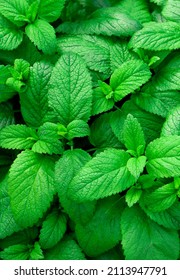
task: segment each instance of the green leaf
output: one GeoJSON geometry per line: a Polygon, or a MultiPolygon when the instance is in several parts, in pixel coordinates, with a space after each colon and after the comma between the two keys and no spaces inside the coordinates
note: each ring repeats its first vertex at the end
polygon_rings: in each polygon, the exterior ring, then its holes
{"type": "Polygon", "coordinates": [[[105,8],[99,9],[93,13],[89,19],[81,21],[75,22],[65,22],[60,25],[57,29],[57,32],[60,32],[72,34],[95,34],[99,35],[99,34],[111,36],[111,35],[120,36],[125,36],[127,37],[132,35],[133,33],[141,28],[141,24],[137,21],[131,17],[121,11],[121,9],[117,7],[107,7],[109,8],[105,8]]]}
{"type": "Polygon", "coordinates": [[[180,22],[180,4],[179,0],[167,0],[165,3],[165,4],[162,11],[162,15],[167,19],[171,21],[174,21],[178,23],[180,22]]]}
{"type": "Polygon", "coordinates": [[[96,210],[91,220],[85,225],[77,224],[75,228],[75,232],[79,243],[81,247],[87,255],[93,257],[105,252],[114,247],[121,239],[121,226],[120,222],[121,218],[121,214],[124,207],[124,203],[120,203],[120,198],[117,194],[117,196],[113,196],[102,200],[99,200],[97,206],[96,210]],[[102,241],[103,238],[103,243],[102,241]]]}
{"type": "Polygon", "coordinates": [[[0,253],[0,258],[2,258],[4,260],[27,260],[29,257],[29,249],[28,245],[20,244],[16,244],[18,245],[13,245],[6,248],[2,251],[0,253]]]}
{"type": "Polygon", "coordinates": [[[171,229],[179,230],[180,228],[180,203],[177,201],[170,207],[164,211],[156,212],[152,212],[143,206],[144,207],[142,207],[145,212],[152,220],[165,227],[171,229]]]}
{"type": "Polygon", "coordinates": [[[163,211],[167,209],[173,205],[177,198],[177,192],[175,188],[174,183],[172,182],[161,187],[150,193],[144,195],[143,198],[143,202],[145,206],[149,210],[153,212],[158,212],[163,211]]]}
{"type": "Polygon", "coordinates": [[[82,120],[74,120],[68,124],[67,127],[67,139],[71,140],[72,139],[76,137],[81,137],[88,136],[90,132],[88,124],[84,121],[82,120]]]}
{"type": "Polygon", "coordinates": [[[46,251],[45,259],[50,260],[85,260],[85,257],[83,253],[81,248],[79,246],[74,240],[69,238],[65,238],[65,239],[59,242],[56,246],[51,249],[46,251]]]}
{"type": "Polygon", "coordinates": [[[109,72],[110,67],[109,58],[110,49],[112,42],[106,38],[100,37],[101,36],[85,35],[65,35],[57,39],[57,45],[58,45],[57,49],[60,54],[67,52],[73,52],[81,56],[85,61],[88,67],[92,70],[98,71],[101,72],[109,72]]]}
{"type": "Polygon", "coordinates": [[[29,38],[35,45],[38,49],[43,51],[44,54],[54,54],[54,53],[56,50],[56,40],[55,31],[53,27],[47,22],[43,20],[39,19],[38,18],[35,22],[26,26],[25,31],[26,34],[29,38]]]}
{"type": "Polygon", "coordinates": [[[9,186],[8,190],[11,201],[12,210],[17,223],[24,227],[31,226],[37,222],[41,218],[43,214],[48,208],[55,192],[54,181],[54,163],[55,159],[51,157],[47,156],[43,156],[35,153],[31,151],[27,150],[19,154],[11,166],[10,170],[9,179],[9,186]]]}
{"type": "Polygon", "coordinates": [[[151,17],[148,6],[147,1],[141,0],[135,0],[137,1],[129,0],[123,0],[119,3],[117,4],[118,8],[119,6],[123,12],[127,14],[133,18],[137,20],[141,23],[143,23],[151,21],[151,17]]]}
{"type": "Polygon", "coordinates": [[[142,190],[134,186],[130,188],[127,192],[125,196],[125,199],[128,205],[128,207],[132,207],[134,204],[138,202],[142,194],[142,190]]]}
{"type": "Polygon", "coordinates": [[[43,251],[42,250],[38,242],[35,242],[34,246],[30,253],[30,258],[28,259],[33,260],[39,260],[44,259],[43,251]]]}
{"type": "Polygon", "coordinates": [[[130,158],[127,163],[127,167],[131,174],[136,178],[138,178],[143,171],[146,164],[146,157],[144,156],[140,156],[136,158],[130,158]]]}
{"type": "Polygon", "coordinates": [[[178,92],[176,91],[170,91],[166,90],[162,91],[159,90],[152,84],[147,85],[139,94],[137,94],[134,96],[136,104],[146,111],[162,116],[162,117],[166,117],[170,110],[174,108],[178,103],[180,106],[180,96],[178,92]]]}
{"type": "Polygon", "coordinates": [[[61,13],[62,10],[65,4],[66,0],[40,0],[40,2],[38,12],[38,16],[43,19],[49,22],[51,22],[55,21],[60,17],[61,13]]]}
{"type": "Polygon", "coordinates": [[[160,226],[148,218],[140,208],[136,206],[130,208],[126,208],[122,215],[121,221],[122,237],[122,243],[126,259],[127,260],[175,260],[178,258],[179,250],[179,240],[177,231],[164,228],[160,226]]]}
{"type": "Polygon", "coordinates": [[[94,121],[90,128],[90,139],[89,139],[92,145],[96,147],[101,149],[110,147],[117,148],[121,148],[123,147],[122,143],[118,140],[112,129],[110,125],[111,115],[112,117],[112,112],[104,114],[103,114],[98,118],[94,121]]]}
{"type": "Polygon", "coordinates": [[[81,202],[91,200],[95,200],[109,196],[123,191],[134,184],[135,178],[131,175],[126,166],[129,159],[129,154],[122,150],[117,150],[112,148],[98,154],[85,165],[74,178],[71,183],[69,187],[69,197],[73,199],[78,202],[81,202]]]}
{"type": "Polygon", "coordinates": [[[50,82],[49,97],[49,103],[50,105],[58,115],[58,121],[64,125],[68,125],[72,121],[76,119],[81,119],[85,121],[89,119],[91,111],[92,94],[90,74],[88,72],[84,63],[80,57],[75,54],[71,53],[60,56],[61,57],[56,64],[53,70],[50,82]]]}
{"type": "Polygon", "coordinates": [[[4,127],[8,126],[12,124],[14,124],[14,113],[12,107],[10,103],[2,103],[4,104],[0,104],[0,130],[4,127]]]}
{"type": "MultiPolygon", "coordinates": [[[[8,184],[8,176],[7,174],[1,178],[0,183],[0,239],[2,239],[12,234],[16,231],[20,230],[20,228],[15,221],[13,215],[11,208],[9,195],[8,194],[8,188],[7,190],[8,184]]],[[[1,174],[4,174],[5,170],[1,168],[1,174]]]]}
{"type": "Polygon", "coordinates": [[[110,48],[110,57],[111,69],[113,73],[114,71],[114,70],[119,68],[121,65],[122,64],[130,60],[131,61],[138,58],[137,57],[136,54],[130,51],[128,47],[128,43],[127,42],[122,40],[120,42],[119,40],[113,44],[110,48]]]}
{"type": "Polygon", "coordinates": [[[28,9],[28,4],[26,0],[1,0],[0,3],[0,8],[1,14],[12,22],[13,23],[18,25],[16,26],[21,26],[21,24],[16,18],[19,16],[25,16],[28,9]]]}
{"type": "Polygon", "coordinates": [[[61,213],[56,209],[54,209],[46,218],[43,223],[40,232],[39,240],[40,244],[43,249],[47,249],[52,247],[58,243],[62,238],[66,230],[66,219],[65,215],[61,213]]]}
{"type": "Polygon", "coordinates": [[[153,78],[153,82],[156,88],[161,91],[174,90],[180,90],[180,71],[179,67],[180,61],[180,54],[176,53],[174,53],[174,54],[167,57],[163,62],[158,70],[156,74],[153,78]]]}
{"type": "Polygon", "coordinates": [[[3,50],[12,50],[17,48],[21,43],[23,39],[23,32],[16,26],[4,17],[1,14],[0,17],[0,49],[3,50]]]}
{"type": "Polygon", "coordinates": [[[162,128],[161,136],[177,135],[180,136],[180,106],[178,106],[176,107],[170,111],[162,128]]]}
{"type": "Polygon", "coordinates": [[[176,135],[172,136],[168,136],[159,138],[155,140],[148,145],[146,150],[146,154],[148,161],[146,167],[148,172],[158,178],[166,177],[180,176],[180,136],[174,136],[176,135]]]}
{"type": "Polygon", "coordinates": [[[115,101],[119,101],[127,95],[137,89],[143,84],[148,81],[151,76],[151,73],[148,66],[144,63],[141,61],[135,60],[131,60],[133,61],[128,61],[123,63],[119,68],[115,70],[110,79],[110,85],[112,89],[114,92],[114,99],[115,101]]]}
{"type": "Polygon", "coordinates": [[[11,76],[10,69],[12,69],[9,65],[3,66],[5,65],[0,65],[0,103],[4,102],[10,99],[16,94],[13,89],[12,89],[8,86],[7,86],[6,82],[11,76]]]}
{"type": "Polygon", "coordinates": [[[1,130],[0,137],[0,145],[2,148],[11,149],[28,149],[32,147],[35,142],[37,138],[35,130],[24,125],[10,125],[5,127],[1,130]]]}
{"type": "Polygon", "coordinates": [[[25,121],[28,125],[33,127],[37,127],[41,126],[44,122],[48,121],[48,113],[50,109],[48,107],[48,96],[49,82],[52,70],[52,66],[51,63],[42,61],[40,62],[36,62],[30,69],[30,75],[29,79],[27,92],[25,93],[20,94],[20,98],[21,110],[23,117],[25,121]]]}
{"type": "Polygon", "coordinates": [[[76,149],[72,150],[68,150],[64,152],[62,156],[57,162],[55,168],[55,178],[56,188],[58,192],[60,202],[65,211],[69,216],[71,219],[77,223],[82,223],[82,224],[86,223],[92,218],[95,208],[95,202],[77,203],[71,200],[67,195],[67,190],[69,186],[69,185],[73,178],[79,171],[91,158],[89,154],[83,150],[79,149],[76,149]]]}
{"type": "Polygon", "coordinates": [[[144,152],[145,147],[145,143],[144,134],[140,124],[139,123],[137,119],[132,116],[134,115],[128,114],[126,119],[124,123],[123,129],[123,133],[124,141],[125,145],[128,150],[132,150],[135,154],[135,156],[139,156],[143,154],[144,152]]]}
{"type": "Polygon", "coordinates": [[[42,153],[52,154],[61,154],[63,151],[62,143],[60,142],[58,133],[58,129],[57,125],[52,123],[47,122],[38,128],[37,137],[37,142],[33,145],[32,149],[34,152],[42,154],[42,153]]]}
{"type": "Polygon", "coordinates": [[[95,115],[100,113],[105,112],[113,108],[114,104],[114,100],[111,98],[107,98],[108,95],[106,96],[100,87],[93,89],[93,93],[92,108],[92,115],[95,115]]]}
{"type": "Polygon", "coordinates": [[[151,22],[147,24],[146,23],[143,28],[135,33],[132,37],[130,41],[129,46],[131,48],[142,48],[150,50],[157,50],[155,51],[164,50],[172,50],[180,48],[180,27],[178,23],[172,22],[167,22],[159,23],[155,22],[151,22]]]}

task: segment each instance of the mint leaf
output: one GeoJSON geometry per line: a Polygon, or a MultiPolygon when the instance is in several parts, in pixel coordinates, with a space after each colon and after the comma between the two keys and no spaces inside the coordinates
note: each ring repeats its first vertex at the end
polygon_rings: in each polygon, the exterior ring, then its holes
{"type": "Polygon", "coordinates": [[[171,21],[174,21],[178,23],[180,22],[180,16],[179,18],[180,12],[180,5],[178,0],[167,0],[165,3],[165,4],[162,11],[162,15],[167,19],[171,21]]]}
{"type": "Polygon", "coordinates": [[[67,192],[69,185],[73,178],[80,170],[91,158],[89,154],[84,151],[80,149],[75,149],[73,150],[68,150],[64,152],[62,156],[57,162],[55,168],[56,188],[58,192],[60,202],[65,211],[73,221],[82,223],[82,224],[86,223],[92,218],[95,208],[95,202],[77,203],[68,198],[67,192]]]}
{"type": "Polygon", "coordinates": [[[9,125],[1,130],[0,137],[0,145],[2,148],[11,149],[27,149],[32,147],[35,142],[37,138],[37,136],[35,130],[24,125],[9,125]]]}
{"type": "Polygon", "coordinates": [[[72,34],[97,34],[97,35],[101,34],[109,36],[113,35],[118,36],[127,36],[131,35],[136,31],[140,29],[141,27],[140,23],[131,17],[121,11],[121,9],[117,7],[107,7],[109,8],[105,8],[99,9],[93,13],[89,19],[78,22],[65,22],[60,25],[57,29],[57,32],[60,32],[72,34]],[[108,22],[107,20],[108,17],[108,22]]]}
{"type": "Polygon", "coordinates": [[[4,127],[5,127],[14,123],[14,118],[13,109],[10,103],[3,103],[1,104],[0,105],[0,130],[4,127]]]}
{"type": "Polygon", "coordinates": [[[123,63],[119,68],[115,70],[110,79],[110,85],[113,91],[114,91],[114,95],[113,96],[115,101],[119,101],[123,98],[128,94],[139,88],[141,85],[148,81],[151,75],[151,73],[147,65],[141,61],[135,60],[131,60],[133,61],[128,61],[123,63]]]}
{"type": "Polygon", "coordinates": [[[129,207],[131,207],[136,203],[138,202],[142,194],[142,190],[134,186],[132,187],[128,190],[126,194],[125,199],[129,207]]]}
{"type": "Polygon", "coordinates": [[[144,195],[143,198],[143,202],[145,206],[149,210],[153,212],[158,212],[163,211],[172,206],[176,200],[177,198],[176,190],[173,182],[172,182],[161,187],[150,193],[144,195]]]}
{"type": "Polygon", "coordinates": [[[119,195],[114,196],[99,201],[95,212],[91,220],[86,224],[82,226],[79,222],[76,226],[75,230],[78,241],[81,247],[88,256],[96,256],[102,253],[107,251],[115,246],[120,241],[121,237],[121,226],[120,222],[121,218],[121,213],[124,205],[119,203],[119,195]],[[101,241],[103,235],[103,244],[101,241]]]}
{"type": "Polygon", "coordinates": [[[4,17],[1,14],[0,16],[0,49],[3,50],[12,50],[17,48],[21,43],[23,39],[23,33],[19,28],[18,30],[17,26],[12,23],[4,17]]]}
{"type": "Polygon", "coordinates": [[[30,74],[28,84],[28,88],[26,93],[21,93],[20,96],[20,101],[22,114],[25,121],[28,125],[33,127],[37,127],[41,126],[44,122],[48,121],[48,114],[50,110],[48,106],[48,96],[49,82],[52,70],[52,66],[50,62],[46,62],[42,61],[40,62],[36,62],[30,69],[30,74]]]}
{"type": "Polygon", "coordinates": [[[124,141],[126,148],[131,151],[132,150],[133,152],[137,157],[143,154],[144,152],[145,147],[145,143],[144,134],[142,129],[141,126],[136,118],[135,118],[130,114],[129,113],[124,123],[123,129],[123,133],[124,141]]]}
{"type": "Polygon", "coordinates": [[[65,238],[65,239],[59,242],[56,246],[51,249],[46,251],[45,258],[45,259],[50,260],[85,260],[85,257],[81,249],[77,243],[72,239],[68,238],[65,238]]]}
{"type": "Polygon", "coordinates": [[[127,163],[127,167],[131,174],[136,178],[138,178],[143,171],[146,164],[146,157],[144,156],[140,156],[136,158],[130,158],[127,163]]]}
{"type": "Polygon", "coordinates": [[[40,233],[40,237],[39,241],[41,246],[43,249],[47,249],[52,247],[58,243],[62,238],[66,230],[66,219],[65,215],[61,213],[56,209],[54,209],[46,218],[42,225],[42,227],[40,233]]]}
{"type": "Polygon", "coordinates": [[[93,92],[92,109],[92,115],[95,115],[100,113],[105,112],[113,108],[114,104],[114,100],[112,98],[108,98],[108,94],[107,96],[105,95],[100,87],[96,88],[95,88],[93,92]]]}
{"type": "Polygon", "coordinates": [[[52,22],[58,19],[60,16],[62,10],[66,1],[67,0],[41,0],[39,5],[38,12],[38,16],[43,19],[49,22],[52,22]]]}
{"type": "Polygon", "coordinates": [[[42,250],[38,242],[35,242],[34,246],[31,250],[30,254],[30,258],[28,259],[33,260],[39,260],[44,259],[43,251],[42,250]]]}
{"type": "Polygon", "coordinates": [[[98,71],[101,72],[109,72],[110,66],[109,59],[110,47],[112,43],[111,41],[99,36],[94,35],[75,35],[77,36],[71,35],[66,35],[64,36],[59,37],[61,38],[57,38],[57,48],[59,53],[72,52],[76,53],[82,57],[85,61],[88,67],[92,70],[98,71]]]}
{"type": "Polygon", "coordinates": [[[13,245],[6,248],[2,251],[0,253],[0,258],[4,259],[5,260],[27,260],[29,257],[29,249],[28,245],[22,244],[16,244],[18,245],[13,245]]]}
{"type": "Polygon", "coordinates": [[[54,153],[55,154],[61,154],[63,151],[62,142],[60,142],[58,132],[58,128],[56,124],[51,123],[47,122],[38,128],[37,137],[37,142],[33,144],[32,150],[37,153],[43,154],[44,153],[50,154],[50,155],[54,153]]]}
{"type": "Polygon", "coordinates": [[[161,136],[177,135],[180,136],[180,106],[177,106],[177,107],[170,111],[162,128],[161,136]]]}
{"type": "Polygon", "coordinates": [[[51,157],[47,156],[43,156],[35,153],[31,151],[27,150],[19,154],[13,163],[10,170],[9,179],[9,186],[8,190],[11,201],[12,210],[17,223],[24,227],[31,226],[37,222],[39,218],[41,218],[43,214],[48,208],[55,192],[54,183],[54,163],[55,159],[51,157]]]}
{"type": "Polygon", "coordinates": [[[155,51],[164,50],[172,50],[180,48],[180,43],[179,39],[180,37],[180,28],[178,23],[172,22],[167,22],[159,23],[155,22],[151,22],[147,24],[143,26],[143,28],[135,33],[132,37],[130,41],[129,46],[131,48],[142,48],[150,50],[157,50],[155,51]]]}
{"type": "Polygon", "coordinates": [[[89,119],[91,111],[92,94],[90,73],[89,74],[83,61],[78,55],[72,53],[61,56],[61,57],[56,64],[53,70],[50,82],[51,86],[49,92],[49,104],[57,114],[59,122],[64,125],[68,125],[72,121],[76,119],[81,119],[85,121],[89,119]]]}
{"type": "Polygon", "coordinates": [[[95,200],[109,196],[116,193],[121,192],[129,187],[134,184],[135,178],[131,175],[126,166],[127,162],[130,157],[125,151],[121,150],[112,149],[108,149],[100,153],[86,164],[75,177],[72,181],[69,187],[69,197],[73,199],[78,202],[81,202],[91,200],[95,200]]]}
{"type": "Polygon", "coordinates": [[[67,125],[67,139],[71,140],[72,139],[76,137],[81,137],[88,136],[90,132],[88,124],[85,121],[81,120],[75,120],[71,122],[67,125]]]}
{"type": "Polygon", "coordinates": [[[0,103],[4,102],[12,98],[16,93],[15,94],[14,89],[12,89],[6,84],[7,78],[8,80],[11,76],[11,75],[10,71],[11,67],[2,65],[0,65],[0,103]]]}
{"type": "Polygon", "coordinates": [[[26,34],[33,43],[37,46],[39,50],[41,50],[46,54],[53,54],[56,50],[56,40],[55,31],[53,27],[47,22],[45,20],[37,19],[35,22],[26,26],[25,31],[26,34]]]}
{"type": "Polygon", "coordinates": [[[129,260],[175,260],[179,253],[179,243],[177,231],[164,228],[160,226],[148,218],[144,213],[139,207],[134,206],[134,207],[124,209],[121,220],[122,238],[122,243],[126,259],[129,260]]]}
{"type": "Polygon", "coordinates": [[[155,140],[148,145],[146,150],[146,154],[148,161],[146,165],[148,172],[158,178],[167,177],[179,176],[180,174],[180,136],[165,136],[167,137],[162,137],[155,140]]]}

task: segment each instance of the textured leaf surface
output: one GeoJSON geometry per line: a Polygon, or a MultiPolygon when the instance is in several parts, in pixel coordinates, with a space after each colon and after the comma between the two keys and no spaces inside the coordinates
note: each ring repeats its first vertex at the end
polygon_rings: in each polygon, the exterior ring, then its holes
{"type": "Polygon", "coordinates": [[[55,31],[53,27],[47,22],[45,20],[37,19],[35,22],[26,26],[25,31],[30,40],[37,46],[39,50],[41,50],[46,54],[53,54],[56,50],[56,40],[55,31]]]}
{"type": "Polygon", "coordinates": [[[135,118],[130,114],[128,114],[123,127],[123,131],[124,141],[125,145],[128,150],[131,150],[138,156],[144,153],[145,146],[145,142],[143,130],[142,130],[141,126],[136,118],[135,118]],[[142,147],[141,148],[141,149],[138,148],[142,147]]]}
{"type": "Polygon", "coordinates": [[[18,245],[13,245],[8,247],[3,250],[5,251],[0,252],[0,258],[4,259],[5,260],[27,260],[29,256],[29,250],[28,245],[20,244],[16,244],[18,245]]]}
{"type": "Polygon", "coordinates": [[[131,187],[127,192],[125,198],[126,201],[129,207],[132,207],[140,198],[142,194],[142,190],[135,187],[131,187]]]}
{"type": "Polygon", "coordinates": [[[129,156],[125,151],[121,150],[112,149],[108,149],[103,152],[99,154],[88,162],[80,171],[75,177],[72,181],[69,187],[69,197],[79,202],[98,199],[106,197],[116,193],[121,192],[131,186],[135,182],[135,178],[131,175],[126,166],[129,156]]]}
{"type": "Polygon", "coordinates": [[[67,134],[68,139],[72,139],[76,137],[82,137],[90,135],[88,134],[90,133],[88,124],[85,121],[81,120],[75,120],[70,123],[69,123],[67,127],[67,131],[68,135],[67,134]]]}
{"type": "Polygon", "coordinates": [[[109,72],[110,65],[109,60],[109,55],[110,51],[111,41],[107,40],[106,40],[102,37],[98,36],[82,35],[67,35],[65,36],[61,36],[61,37],[57,39],[58,51],[59,53],[72,52],[76,53],[82,57],[85,61],[86,62],[88,67],[93,70],[103,72],[109,72]]]}
{"type": "Polygon", "coordinates": [[[30,126],[34,127],[38,127],[42,125],[46,120],[49,111],[48,104],[48,94],[49,82],[52,70],[52,65],[48,62],[40,61],[42,62],[36,62],[30,70],[30,75],[29,79],[27,92],[25,93],[20,94],[21,111],[24,119],[26,123],[30,126]]]}
{"type": "Polygon", "coordinates": [[[49,22],[52,22],[58,19],[60,16],[62,10],[66,1],[67,0],[41,0],[39,5],[38,12],[38,16],[43,19],[49,22]]]}
{"type": "Polygon", "coordinates": [[[54,153],[55,154],[61,154],[63,151],[62,143],[60,142],[59,138],[57,125],[52,123],[47,122],[40,126],[37,133],[37,138],[38,138],[37,142],[33,145],[32,149],[34,152],[41,153],[50,154],[50,155],[54,153]]]}
{"type": "Polygon", "coordinates": [[[165,4],[162,11],[163,16],[167,19],[171,21],[175,21],[179,23],[180,21],[180,4],[179,0],[167,0],[165,3],[165,4]]]}
{"type": "Polygon", "coordinates": [[[10,125],[14,123],[14,115],[11,104],[9,103],[2,103],[4,104],[0,104],[0,130],[4,127],[10,125]]]}
{"type": "Polygon", "coordinates": [[[100,87],[96,88],[95,88],[93,92],[92,110],[92,115],[95,115],[100,113],[105,112],[113,108],[114,104],[114,100],[111,98],[112,99],[107,99],[105,95],[100,87]]]}
{"type": "Polygon", "coordinates": [[[32,147],[36,140],[36,134],[35,130],[24,125],[9,125],[1,130],[0,137],[0,146],[4,148],[11,149],[27,149],[32,147]]]}
{"type": "Polygon", "coordinates": [[[163,117],[166,117],[170,110],[172,109],[179,104],[180,106],[180,96],[178,92],[176,91],[161,91],[157,89],[152,84],[144,88],[140,94],[136,94],[135,96],[135,100],[136,104],[146,111],[159,115],[163,117]]]}
{"type": "Polygon", "coordinates": [[[31,226],[38,221],[38,219],[42,217],[43,213],[47,210],[55,192],[54,183],[54,159],[48,156],[43,156],[27,150],[18,155],[18,156],[11,166],[9,177],[9,186],[8,190],[11,201],[12,209],[15,219],[18,223],[24,227],[31,226]]]}
{"type": "Polygon", "coordinates": [[[122,243],[126,259],[129,260],[173,260],[177,259],[179,252],[179,240],[178,236],[177,231],[164,228],[149,219],[139,207],[135,207],[130,208],[126,208],[122,215],[121,221],[122,237],[122,243]]]}
{"type": "Polygon", "coordinates": [[[128,61],[122,64],[119,68],[115,70],[110,79],[110,85],[112,89],[114,92],[114,97],[115,101],[119,101],[128,94],[139,88],[141,85],[148,81],[151,75],[149,68],[146,64],[141,61],[135,60],[131,60],[133,61],[128,61]]]}
{"type": "Polygon", "coordinates": [[[65,151],[61,158],[58,161],[55,168],[56,188],[58,192],[60,202],[65,211],[70,217],[71,219],[77,223],[85,223],[90,219],[92,218],[95,208],[95,202],[77,203],[68,198],[67,194],[67,190],[69,185],[73,178],[79,171],[91,158],[89,154],[82,150],[78,149],[73,149],[75,150],[69,150],[65,151]]]}
{"type": "Polygon", "coordinates": [[[157,177],[167,177],[180,176],[180,136],[169,136],[165,137],[162,137],[155,140],[149,144],[146,150],[146,154],[148,161],[146,166],[148,171],[148,172],[157,177]]]}
{"type": "Polygon", "coordinates": [[[121,205],[120,200],[118,195],[114,196],[105,199],[98,202],[96,210],[91,220],[85,225],[77,224],[75,228],[77,239],[81,247],[88,256],[97,256],[97,255],[107,251],[112,248],[120,241],[121,237],[121,224],[120,222],[121,218],[121,214],[124,206],[123,202],[121,205]],[[102,241],[103,238],[103,243],[102,241]]]}
{"type": "Polygon", "coordinates": [[[131,39],[130,42],[129,46],[135,48],[142,48],[150,50],[157,50],[155,51],[164,50],[172,50],[180,48],[180,27],[178,23],[172,22],[164,22],[162,23],[153,22],[146,24],[143,28],[135,33],[131,39]]]}
{"type": "MultiPolygon", "coordinates": [[[[8,175],[7,175],[3,178],[1,178],[0,183],[0,239],[2,239],[10,235],[16,231],[20,230],[20,228],[15,221],[13,215],[11,208],[9,195],[8,194],[7,185],[8,187],[8,175]]],[[[1,172],[4,173],[4,171],[5,170],[1,169],[1,172]]]]}
{"type": "Polygon", "coordinates": [[[136,178],[138,178],[143,171],[146,164],[146,158],[145,156],[141,156],[137,158],[130,158],[127,163],[127,167],[131,174],[136,178]]]}
{"type": "Polygon", "coordinates": [[[141,24],[137,21],[133,19],[133,18],[122,12],[120,8],[116,7],[108,7],[110,8],[105,8],[99,9],[92,14],[90,19],[78,22],[70,23],[71,22],[66,22],[60,25],[57,29],[58,32],[61,32],[73,34],[95,34],[99,35],[99,34],[111,36],[111,35],[120,36],[129,36],[133,34],[133,33],[141,28],[141,24]]]}
{"type": "Polygon", "coordinates": [[[25,16],[28,9],[28,4],[26,0],[1,0],[0,3],[0,8],[1,14],[11,21],[11,22],[19,24],[18,23],[15,17],[21,16],[19,15],[23,15],[25,16]]]}
{"type": "Polygon", "coordinates": [[[62,238],[66,230],[66,218],[64,214],[60,213],[59,213],[57,209],[54,209],[46,218],[42,225],[42,227],[40,233],[39,240],[40,244],[43,249],[47,249],[52,247],[59,242],[62,238]]]}
{"type": "Polygon", "coordinates": [[[162,129],[161,136],[176,135],[180,136],[180,106],[177,107],[170,111],[168,116],[167,117],[162,129]]]}
{"type": "Polygon", "coordinates": [[[46,259],[49,260],[85,260],[85,257],[81,249],[77,243],[72,239],[65,238],[65,239],[59,242],[56,246],[49,250],[47,252],[45,256],[46,259]]]}
{"type": "Polygon", "coordinates": [[[62,55],[56,64],[53,70],[50,82],[51,86],[49,92],[49,103],[50,105],[58,115],[58,120],[64,125],[68,125],[72,121],[76,119],[81,119],[85,121],[89,119],[91,111],[92,96],[91,81],[90,75],[87,70],[85,65],[82,60],[78,55],[72,53],[70,54],[62,55]]]}
{"type": "Polygon", "coordinates": [[[6,19],[6,18],[1,15],[0,16],[0,49],[5,50],[12,50],[17,48],[21,43],[23,39],[23,32],[19,29],[12,23],[6,19]]]}

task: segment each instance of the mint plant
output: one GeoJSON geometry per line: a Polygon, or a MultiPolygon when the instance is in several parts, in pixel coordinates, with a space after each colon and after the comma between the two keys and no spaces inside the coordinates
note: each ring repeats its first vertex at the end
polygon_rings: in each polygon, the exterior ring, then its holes
{"type": "Polygon", "coordinates": [[[180,203],[180,96],[178,91],[180,87],[179,55],[180,41],[180,2],[175,0],[135,0],[106,0],[100,1],[78,0],[0,0],[0,259],[5,260],[87,260],[91,259],[164,260],[179,260],[180,203]]]}

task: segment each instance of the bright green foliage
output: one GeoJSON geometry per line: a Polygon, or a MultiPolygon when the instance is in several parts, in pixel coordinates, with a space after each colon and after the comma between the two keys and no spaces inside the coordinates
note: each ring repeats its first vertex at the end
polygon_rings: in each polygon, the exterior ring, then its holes
{"type": "Polygon", "coordinates": [[[75,231],[78,241],[80,245],[88,256],[96,256],[114,247],[121,239],[121,226],[120,222],[121,218],[121,214],[123,209],[122,204],[119,204],[120,199],[118,195],[114,196],[99,201],[95,212],[91,220],[87,224],[83,225],[78,223],[76,226],[75,231]],[[103,235],[104,242],[101,241],[103,235]]]}
{"type": "Polygon", "coordinates": [[[146,155],[148,160],[147,167],[148,172],[157,177],[168,177],[179,176],[180,170],[180,136],[165,136],[167,137],[162,137],[153,141],[153,142],[149,144],[146,150],[146,155]]]}
{"type": "Polygon", "coordinates": [[[175,0],[0,0],[0,259],[5,260],[170,260],[180,260],[179,234],[180,226],[180,91],[180,25],[180,2],[175,0]]]}
{"type": "Polygon", "coordinates": [[[47,249],[52,247],[58,243],[62,238],[66,230],[66,218],[64,214],[60,213],[59,212],[57,209],[54,209],[46,218],[42,225],[42,227],[40,233],[40,239],[39,241],[43,249],[47,249]]]}
{"type": "Polygon", "coordinates": [[[131,35],[136,31],[141,28],[141,24],[130,16],[129,16],[125,13],[121,12],[121,9],[117,7],[111,7],[104,9],[106,8],[99,9],[93,13],[89,19],[81,22],[77,22],[69,23],[71,22],[66,22],[62,24],[57,28],[57,32],[60,32],[74,34],[97,34],[97,35],[101,34],[111,36],[111,35],[120,36],[127,36],[131,35]],[[107,18],[109,18],[108,22],[107,18]]]}
{"type": "Polygon", "coordinates": [[[122,215],[121,221],[122,229],[122,243],[125,254],[127,260],[131,259],[138,260],[157,260],[155,259],[164,260],[172,260],[176,259],[179,253],[179,240],[177,232],[175,230],[171,230],[161,227],[157,224],[148,218],[140,208],[136,206],[130,208],[126,208],[122,215]]]}
{"type": "Polygon", "coordinates": [[[114,92],[113,96],[115,101],[119,101],[123,98],[128,94],[139,88],[141,85],[148,81],[151,75],[151,74],[147,65],[141,61],[135,60],[131,60],[133,61],[128,61],[122,64],[119,68],[115,70],[110,79],[110,85],[112,89],[114,92]],[[131,69],[130,65],[133,66],[131,69]]]}
{"type": "Polygon", "coordinates": [[[170,22],[160,23],[151,22],[147,24],[142,29],[135,33],[130,42],[129,46],[135,48],[142,48],[150,50],[157,50],[155,51],[164,50],[172,50],[180,48],[180,28],[179,24],[174,22],[170,22]]]}
{"type": "Polygon", "coordinates": [[[76,119],[81,119],[85,121],[89,119],[91,113],[90,108],[92,100],[91,79],[85,65],[79,56],[72,53],[61,56],[61,57],[56,64],[53,70],[50,82],[51,86],[49,92],[49,103],[50,105],[58,115],[58,119],[62,124],[67,125],[72,121],[76,119]]]}
{"type": "Polygon", "coordinates": [[[80,202],[102,198],[122,191],[126,189],[131,186],[135,182],[135,178],[130,173],[127,168],[127,162],[130,157],[125,151],[113,149],[109,149],[99,154],[87,163],[74,178],[71,183],[69,187],[69,196],[76,201],[80,202]]]}
{"type": "Polygon", "coordinates": [[[35,130],[24,125],[10,125],[1,130],[0,139],[0,147],[4,148],[13,149],[27,149],[32,147],[35,142],[37,138],[35,131],[35,130]]]}
{"type": "Polygon", "coordinates": [[[48,156],[38,155],[31,151],[26,150],[18,155],[11,167],[9,177],[9,186],[8,191],[10,195],[12,210],[16,221],[23,227],[31,226],[37,222],[39,218],[41,218],[45,210],[47,210],[55,192],[54,181],[54,159],[48,156]]]}

